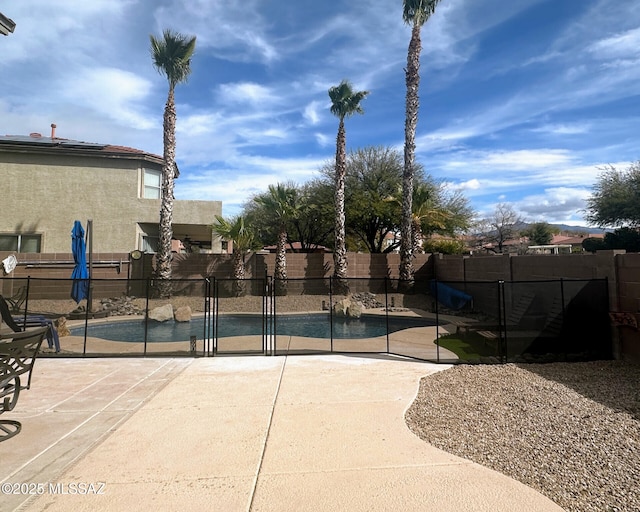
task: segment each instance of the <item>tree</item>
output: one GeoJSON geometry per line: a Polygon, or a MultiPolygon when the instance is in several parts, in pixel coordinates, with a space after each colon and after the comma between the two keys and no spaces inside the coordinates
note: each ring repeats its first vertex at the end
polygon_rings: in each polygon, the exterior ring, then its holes
{"type": "Polygon", "coordinates": [[[451,254],[463,254],[465,250],[465,246],[462,240],[444,239],[431,239],[424,242],[424,252],[430,253],[451,254]]]}
{"type": "Polygon", "coordinates": [[[504,242],[514,237],[516,231],[515,226],[522,221],[511,205],[504,203],[499,203],[496,207],[492,217],[488,219],[488,223],[492,230],[485,234],[485,239],[496,243],[498,247],[498,252],[503,253],[504,242]]]}
{"type": "Polygon", "coordinates": [[[332,103],[330,110],[339,120],[339,124],[336,143],[335,188],[335,194],[334,198],[335,206],[334,261],[334,276],[341,279],[347,277],[346,239],[345,218],[344,206],[345,202],[344,182],[346,171],[346,134],[344,124],[344,119],[356,113],[364,113],[360,103],[370,92],[366,91],[354,92],[349,81],[344,80],[338,85],[329,89],[328,93],[332,103]]]}
{"type": "MultiPolygon", "coordinates": [[[[299,242],[300,252],[309,252],[320,246],[328,246],[332,244],[332,234],[334,229],[333,190],[333,184],[326,184],[318,178],[303,185],[288,184],[295,189],[295,216],[287,218],[286,228],[289,247],[294,250],[293,242],[299,242]]],[[[270,193],[269,192],[254,195],[244,206],[243,213],[246,223],[251,226],[257,239],[263,246],[270,245],[277,245],[279,229],[279,220],[276,211],[263,206],[264,202],[256,199],[270,193]]]]}
{"type": "Polygon", "coordinates": [[[546,245],[550,244],[553,238],[553,229],[547,222],[539,222],[531,224],[526,230],[521,231],[520,235],[528,237],[529,241],[531,245],[546,245]]]}
{"type": "Polygon", "coordinates": [[[401,280],[413,281],[413,258],[411,229],[412,223],[412,203],[415,157],[415,137],[417,125],[419,106],[420,60],[421,48],[421,28],[434,12],[439,0],[403,0],[403,21],[412,27],[412,31],[407,56],[407,66],[405,70],[406,92],[405,142],[404,149],[403,193],[401,231],[401,244],[400,248],[401,260],[399,274],[401,280]]]}
{"type": "Polygon", "coordinates": [[[274,277],[282,282],[278,286],[284,286],[283,282],[287,279],[286,264],[286,245],[288,237],[287,230],[287,223],[296,216],[298,203],[296,202],[297,196],[295,185],[291,183],[283,184],[279,183],[275,185],[269,185],[267,193],[257,197],[253,200],[272,213],[277,222],[278,230],[276,246],[276,257],[274,277]]]}
{"type": "MultiPolygon", "coordinates": [[[[394,148],[378,146],[370,146],[348,152],[346,160],[345,196],[346,231],[349,250],[367,251],[371,253],[390,252],[398,249],[399,241],[394,237],[390,244],[389,235],[397,233],[400,227],[402,200],[402,179],[403,167],[402,154],[394,148]]],[[[424,173],[421,164],[415,164],[416,184],[414,195],[419,194],[422,198],[413,200],[422,231],[426,236],[436,233],[449,236],[455,236],[468,227],[473,214],[466,199],[459,193],[449,193],[444,185],[424,173]]],[[[321,170],[324,186],[330,186],[334,181],[335,166],[327,163],[321,170]]]]}
{"type": "Polygon", "coordinates": [[[598,178],[594,186],[592,195],[587,201],[587,213],[586,217],[589,222],[601,227],[620,227],[626,225],[634,227],[640,226],[640,160],[631,164],[626,171],[621,171],[612,166],[608,166],[598,178]]]}
{"type": "Polygon", "coordinates": [[[604,250],[608,248],[603,238],[590,237],[586,237],[582,242],[582,247],[584,251],[590,252],[594,253],[599,250],[604,250]]]}
{"type": "Polygon", "coordinates": [[[346,174],[346,225],[352,250],[359,250],[373,253],[390,252],[395,248],[395,244],[387,245],[388,240],[387,236],[397,230],[399,215],[399,205],[388,201],[396,192],[400,184],[402,169],[402,159],[399,152],[389,147],[371,146],[352,151],[347,155],[346,174]]]}
{"type": "Polygon", "coordinates": [[[629,252],[640,252],[640,231],[636,228],[623,227],[616,229],[613,233],[609,232],[605,234],[604,241],[605,248],[613,250],[618,249],[618,250],[623,249],[629,252]]]}
{"type": "Polygon", "coordinates": [[[247,227],[243,216],[237,216],[228,220],[217,214],[215,223],[211,227],[212,231],[223,239],[232,242],[233,248],[233,271],[234,279],[241,280],[245,278],[245,264],[244,257],[247,252],[255,247],[254,242],[254,236],[251,230],[247,227]]]}
{"type": "Polygon", "coordinates": [[[423,180],[417,182],[414,188],[412,202],[412,238],[413,252],[424,253],[423,244],[424,237],[436,234],[454,236],[468,229],[473,216],[473,211],[469,205],[467,199],[458,192],[448,196],[443,186],[428,176],[423,180]]]}
{"type": "MultiPolygon", "coordinates": [[[[159,245],[156,257],[156,274],[161,281],[171,279],[171,241],[173,236],[172,225],[172,220],[174,193],[174,179],[178,177],[178,171],[175,161],[176,144],[175,133],[176,120],[175,97],[175,88],[177,84],[186,82],[191,72],[190,62],[195,50],[196,37],[187,36],[168,30],[164,30],[162,38],[157,38],[150,34],[151,49],[153,64],[160,74],[164,75],[168,79],[169,89],[163,117],[163,157],[160,216],[159,225],[159,245]]],[[[160,295],[165,296],[170,295],[170,287],[161,284],[160,295]]]]}

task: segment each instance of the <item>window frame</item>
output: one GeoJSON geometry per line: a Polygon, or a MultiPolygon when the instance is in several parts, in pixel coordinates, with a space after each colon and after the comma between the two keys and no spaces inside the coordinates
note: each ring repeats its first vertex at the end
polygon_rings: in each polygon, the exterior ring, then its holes
{"type": "Polygon", "coordinates": [[[142,168],[142,180],[141,195],[143,199],[161,199],[162,195],[162,171],[156,169],[142,168]],[[147,176],[157,178],[153,184],[148,184],[149,180],[148,181],[147,176]],[[154,191],[153,197],[152,197],[146,193],[149,192],[154,191]]]}

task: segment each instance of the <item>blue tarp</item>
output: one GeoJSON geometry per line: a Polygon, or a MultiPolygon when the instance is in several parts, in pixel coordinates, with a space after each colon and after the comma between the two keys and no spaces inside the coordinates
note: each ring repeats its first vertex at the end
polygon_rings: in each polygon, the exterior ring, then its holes
{"type": "Polygon", "coordinates": [[[87,298],[89,285],[88,278],[88,273],[86,259],[86,246],[84,237],[85,233],[80,221],[76,220],[71,234],[72,238],[72,251],[75,264],[71,277],[73,281],[71,293],[71,297],[78,303],[83,299],[87,298]]]}
{"type": "Polygon", "coordinates": [[[472,296],[445,284],[434,280],[431,283],[431,291],[432,295],[436,296],[438,301],[447,307],[454,310],[460,310],[472,301],[472,296]]]}

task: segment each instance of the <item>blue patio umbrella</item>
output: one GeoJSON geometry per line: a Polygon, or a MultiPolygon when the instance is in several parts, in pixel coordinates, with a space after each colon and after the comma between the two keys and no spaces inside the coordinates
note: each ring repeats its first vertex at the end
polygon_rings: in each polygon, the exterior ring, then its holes
{"type": "Polygon", "coordinates": [[[72,251],[75,264],[71,277],[73,281],[71,293],[71,297],[78,303],[83,299],[88,297],[89,284],[86,257],[85,232],[80,221],[76,220],[71,233],[72,237],[72,251]]]}

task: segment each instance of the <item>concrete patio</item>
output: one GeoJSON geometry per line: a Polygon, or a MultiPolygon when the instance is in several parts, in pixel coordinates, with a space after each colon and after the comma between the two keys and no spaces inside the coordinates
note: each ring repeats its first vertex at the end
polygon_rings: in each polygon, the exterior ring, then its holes
{"type": "Polygon", "coordinates": [[[327,355],[317,356],[181,358],[42,358],[36,362],[31,389],[22,393],[16,410],[2,416],[22,421],[22,433],[0,445],[0,510],[47,511],[223,510],[228,511],[338,510],[471,511],[560,511],[559,507],[532,489],[501,474],[439,450],[418,439],[408,429],[402,417],[415,396],[421,377],[448,367],[389,356],[327,355]]]}

